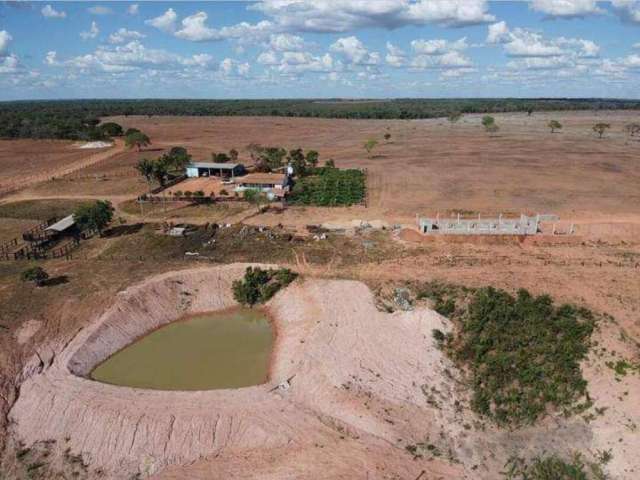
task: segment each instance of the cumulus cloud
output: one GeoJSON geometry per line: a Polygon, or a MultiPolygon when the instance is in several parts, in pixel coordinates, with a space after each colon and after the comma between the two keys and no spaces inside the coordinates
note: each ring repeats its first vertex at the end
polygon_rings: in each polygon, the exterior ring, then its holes
{"type": "Polygon", "coordinates": [[[539,33],[521,28],[509,29],[506,22],[499,22],[488,26],[487,44],[502,44],[507,55],[513,57],[544,57],[577,56],[588,58],[593,58],[599,55],[600,47],[593,41],[582,39],[560,37],[555,39],[546,39],[539,33]]]}
{"type": "Polygon", "coordinates": [[[359,28],[377,27],[391,29],[409,25],[438,24],[448,26],[474,25],[494,21],[495,17],[488,13],[488,4],[486,0],[393,0],[375,1],[353,0],[266,0],[249,7],[260,11],[274,20],[275,23],[287,31],[336,32],[344,32],[359,28]]]}
{"type": "Polygon", "coordinates": [[[208,16],[205,12],[202,11],[187,17],[182,20],[182,28],[175,32],[175,36],[182,39],[199,42],[204,41],[217,40],[221,39],[220,35],[218,31],[207,26],[206,23],[208,16]]]}
{"type": "Polygon", "coordinates": [[[120,29],[110,35],[108,40],[110,44],[115,44],[124,43],[131,40],[140,40],[146,36],[138,31],[128,30],[124,28],[120,28],[120,29]]]}
{"type": "Polygon", "coordinates": [[[14,54],[10,54],[0,59],[0,74],[13,74],[18,72],[20,68],[20,63],[18,57],[14,54]]]}
{"type": "Polygon", "coordinates": [[[12,36],[5,30],[1,30],[0,33],[0,58],[4,56],[8,53],[8,49],[9,45],[12,40],[12,36]]]}
{"type": "Polygon", "coordinates": [[[411,46],[416,53],[422,55],[442,55],[451,51],[459,51],[468,48],[468,44],[466,42],[466,36],[454,42],[452,42],[442,39],[432,39],[430,40],[418,39],[411,41],[411,46]]]}
{"type": "Polygon", "coordinates": [[[97,23],[93,21],[89,30],[80,32],[80,37],[84,40],[93,39],[97,37],[99,33],[99,29],[97,23]]]}
{"type": "Polygon", "coordinates": [[[305,42],[303,38],[299,36],[290,34],[283,33],[281,34],[274,34],[270,36],[269,43],[270,48],[276,51],[302,51],[305,47],[305,42]]]}
{"type": "Polygon", "coordinates": [[[47,65],[52,66],[58,65],[57,52],[55,51],[48,51],[43,62],[47,65]]]}
{"type": "Polygon", "coordinates": [[[131,4],[127,9],[127,13],[130,15],[137,15],[139,12],[139,4],[131,4]]]}
{"type": "Polygon", "coordinates": [[[87,9],[87,10],[90,14],[97,15],[109,15],[113,13],[113,12],[110,7],[100,6],[92,6],[87,9]]]}
{"type": "Polygon", "coordinates": [[[385,58],[386,63],[392,66],[397,68],[401,67],[405,65],[407,61],[406,53],[402,49],[395,46],[391,43],[387,42],[386,46],[387,50],[387,54],[385,58]]]}
{"type": "Polygon", "coordinates": [[[159,16],[145,21],[145,24],[152,26],[162,31],[171,33],[175,31],[176,23],[177,19],[177,15],[173,9],[169,8],[165,13],[159,16]]]}
{"type": "Polygon", "coordinates": [[[249,73],[250,69],[250,65],[247,63],[241,63],[235,60],[228,58],[226,58],[220,62],[219,67],[219,71],[226,77],[234,77],[232,76],[246,77],[249,73]]]}
{"type": "Polygon", "coordinates": [[[376,52],[369,52],[360,40],[354,36],[340,38],[329,47],[331,51],[341,54],[348,62],[357,65],[377,65],[380,61],[380,55],[376,52]]]}
{"type": "Polygon", "coordinates": [[[41,9],[41,13],[44,17],[49,18],[66,18],[67,14],[63,11],[58,11],[54,9],[51,5],[47,4],[46,6],[41,9]]]}
{"type": "Polygon", "coordinates": [[[549,18],[571,18],[584,17],[588,15],[604,13],[604,11],[598,8],[596,0],[533,0],[529,7],[534,10],[545,14],[549,18]]]}
{"type": "Polygon", "coordinates": [[[276,52],[269,50],[261,53],[257,58],[257,63],[264,65],[277,65],[279,62],[276,52]]]}
{"type": "Polygon", "coordinates": [[[101,46],[92,53],[75,57],[58,64],[81,70],[88,70],[108,72],[112,73],[125,72],[146,68],[161,69],[179,69],[183,67],[206,67],[212,64],[214,58],[207,54],[198,54],[188,57],[183,56],[160,49],[149,49],[136,40],[120,46],[111,47],[101,46]]]}
{"type": "Polygon", "coordinates": [[[613,8],[623,21],[640,24],[640,1],[636,0],[610,0],[613,8]]]}
{"type": "Polygon", "coordinates": [[[450,51],[444,54],[436,56],[430,55],[421,55],[417,56],[411,61],[410,66],[413,69],[421,70],[426,69],[448,69],[469,68],[473,66],[473,64],[469,58],[457,51],[450,51]]]}

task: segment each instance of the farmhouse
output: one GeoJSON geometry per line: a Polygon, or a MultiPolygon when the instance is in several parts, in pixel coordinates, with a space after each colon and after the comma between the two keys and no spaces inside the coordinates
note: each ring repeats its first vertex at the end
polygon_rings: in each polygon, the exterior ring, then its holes
{"type": "Polygon", "coordinates": [[[289,189],[289,176],[285,174],[273,173],[251,173],[235,180],[235,183],[238,185],[235,190],[240,192],[245,190],[252,189],[258,190],[269,193],[272,193],[276,196],[284,196],[289,189]]]}
{"type": "Polygon", "coordinates": [[[204,162],[191,162],[186,167],[186,173],[187,177],[209,177],[232,178],[245,174],[245,168],[243,164],[237,163],[226,163],[204,162]]]}

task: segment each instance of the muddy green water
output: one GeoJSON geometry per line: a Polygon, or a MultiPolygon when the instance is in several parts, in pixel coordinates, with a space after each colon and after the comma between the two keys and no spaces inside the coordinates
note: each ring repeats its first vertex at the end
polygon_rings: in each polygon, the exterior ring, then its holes
{"type": "Polygon", "coordinates": [[[236,309],[227,311],[197,315],[171,323],[149,334],[121,350],[99,365],[92,371],[91,378],[100,382],[131,387],[167,390],[202,390],[244,387],[263,383],[267,380],[270,354],[274,337],[271,325],[265,314],[257,310],[236,309]]]}

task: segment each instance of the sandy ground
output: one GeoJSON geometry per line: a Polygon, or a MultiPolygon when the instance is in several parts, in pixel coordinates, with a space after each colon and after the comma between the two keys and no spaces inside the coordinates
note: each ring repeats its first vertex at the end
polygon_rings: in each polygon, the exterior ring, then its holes
{"type": "MultiPolygon", "coordinates": [[[[584,367],[595,404],[608,412],[588,420],[551,416],[537,426],[509,432],[478,421],[468,409],[466,393],[452,364],[433,343],[431,329],[450,330],[449,321],[426,308],[388,314],[376,310],[372,293],[360,282],[303,278],[278,295],[268,306],[278,333],[268,384],[240,389],[197,392],[161,392],[106,385],[83,378],[93,366],[143,333],[185,314],[231,307],[230,282],[242,274],[246,264],[167,273],[150,279],[119,294],[114,304],[55,355],[44,351],[28,365],[20,396],[9,415],[14,433],[26,446],[52,439],[60,441],[53,453],[62,457],[64,448],[82,456],[92,471],[102,470],[107,478],[121,478],[137,473],[158,478],[241,478],[272,479],[365,478],[414,479],[424,470],[428,479],[495,479],[508,455],[551,451],[567,454],[574,449],[593,452],[611,450],[613,457],[607,470],[621,480],[636,478],[640,462],[632,452],[639,439],[640,412],[634,407],[640,399],[640,378],[615,379],[604,363],[609,357],[594,353],[584,367]],[[433,445],[435,449],[420,448],[424,457],[415,459],[406,449],[407,445],[433,445]],[[290,378],[290,388],[274,388],[290,378]]],[[[630,348],[614,341],[603,345],[626,355],[630,348]]]]}

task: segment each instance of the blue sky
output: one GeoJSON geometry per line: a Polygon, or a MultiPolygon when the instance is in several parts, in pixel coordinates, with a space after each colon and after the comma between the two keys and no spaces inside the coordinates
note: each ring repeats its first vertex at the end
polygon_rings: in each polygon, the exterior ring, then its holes
{"type": "Polygon", "coordinates": [[[260,98],[339,97],[601,97],[640,98],[640,0],[534,0],[526,2],[471,0],[267,0],[260,2],[8,2],[0,3],[0,100],[47,98],[260,98]]]}

